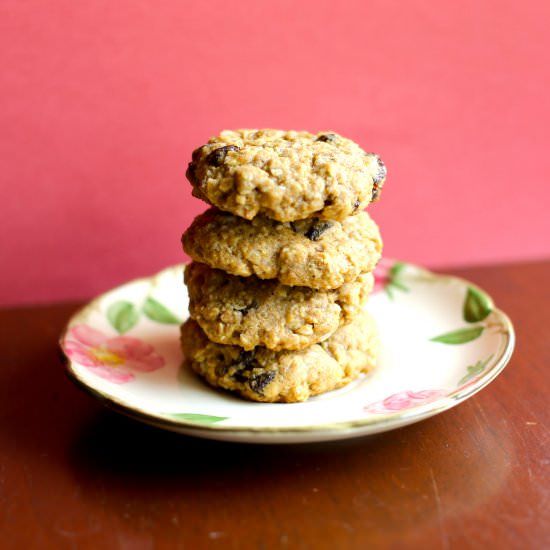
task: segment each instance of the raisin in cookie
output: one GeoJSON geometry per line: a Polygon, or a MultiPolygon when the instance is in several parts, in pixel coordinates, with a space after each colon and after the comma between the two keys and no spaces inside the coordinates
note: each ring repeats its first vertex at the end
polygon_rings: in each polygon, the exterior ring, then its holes
{"type": "Polygon", "coordinates": [[[312,396],[344,386],[361,374],[373,369],[379,350],[379,341],[374,321],[367,312],[362,312],[352,323],[339,329],[325,341],[297,351],[273,351],[260,346],[248,352],[237,346],[218,344],[210,341],[196,322],[190,319],[182,325],[182,349],[188,365],[212,386],[233,391],[250,400],[268,402],[301,402],[312,396]]]}
{"type": "Polygon", "coordinates": [[[185,269],[185,280],[189,294],[189,311],[192,318],[197,321],[209,339],[217,343],[238,345],[246,350],[261,346],[274,350],[286,349],[290,350],[301,349],[326,339],[341,326],[352,321],[362,309],[374,284],[374,279],[371,273],[361,274],[357,280],[347,283],[335,290],[316,290],[305,287],[284,285],[275,280],[261,280],[254,276],[246,278],[233,276],[199,263],[194,262],[185,269]]]}
{"type": "Polygon", "coordinates": [[[250,220],[259,214],[284,222],[314,217],[323,219],[342,220],[364,208],[373,200],[377,199],[386,178],[386,169],[380,158],[374,153],[366,153],[354,142],[331,132],[315,134],[304,132],[265,129],[224,131],[218,136],[211,138],[207,144],[194,151],[186,174],[193,187],[193,195],[221,209],[250,220]]]}
{"type": "Polygon", "coordinates": [[[382,243],[378,227],[365,211],[340,222],[311,219],[288,223],[278,223],[263,216],[258,216],[251,221],[214,209],[209,209],[195,219],[182,238],[183,249],[195,260],[234,275],[245,276],[255,275],[262,279],[278,279],[282,284],[322,289],[332,289],[356,279],[360,273],[371,271],[381,257],[382,243]]]}

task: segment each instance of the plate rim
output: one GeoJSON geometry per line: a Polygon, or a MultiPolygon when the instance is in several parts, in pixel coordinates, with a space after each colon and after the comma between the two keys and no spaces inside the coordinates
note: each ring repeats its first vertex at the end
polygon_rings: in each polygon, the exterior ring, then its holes
{"type": "MultiPolygon", "coordinates": [[[[63,345],[67,332],[76,320],[110,295],[130,285],[142,283],[151,284],[165,274],[179,269],[184,270],[188,264],[180,263],[166,267],[153,275],[135,278],[102,292],[72,314],[64,326],[58,341],[65,373],[76,386],[112,410],[134,419],[156,427],[176,432],[200,435],[200,432],[232,434],[236,437],[244,437],[256,434],[268,434],[273,437],[317,432],[321,435],[348,430],[361,432],[366,436],[369,432],[368,428],[374,426],[390,430],[393,423],[397,424],[395,428],[425,419],[450,409],[476,394],[488,385],[501,373],[508,363],[514,351],[516,338],[513,323],[507,314],[497,307],[492,310],[506,330],[505,342],[495,363],[489,370],[481,374],[478,379],[432,402],[408,408],[402,411],[373,415],[362,419],[320,424],[287,427],[269,426],[226,426],[218,424],[208,424],[182,419],[177,419],[168,415],[149,411],[128,403],[121,398],[110,396],[91,386],[79,376],[73,367],[73,362],[66,354],[63,345]]],[[[424,276],[472,287],[484,293],[494,303],[492,296],[477,285],[462,277],[434,272],[426,268],[408,262],[406,263],[424,276]]],[[[393,263],[398,260],[384,258],[385,261],[393,263]]],[[[377,429],[371,433],[387,430],[377,429]]]]}

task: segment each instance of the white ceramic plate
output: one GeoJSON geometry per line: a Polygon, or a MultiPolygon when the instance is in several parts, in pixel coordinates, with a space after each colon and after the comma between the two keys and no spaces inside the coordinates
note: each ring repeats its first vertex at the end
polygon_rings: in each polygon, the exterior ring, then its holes
{"type": "Polygon", "coordinates": [[[484,387],[502,371],[511,356],[514,345],[514,331],[508,317],[496,308],[486,293],[465,280],[431,273],[413,265],[385,260],[377,266],[375,290],[367,306],[378,322],[382,341],[382,351],[377,369],[343,388],[296,404],[271,404],[248,402],[228,393],[212,389],[182,365],[182,356],[179,346],[179,326],[187,313],[187,294],[182,281],[183,265],[171,267],[150,278],[133,281],[101,295],[73,316],[61,338],[61,346],[67,358],[67,373],[78,385],[116,410],[152,425],[190,435],[222,440],[258,443],[296,443],[342,439],[386,431],[424,419],[457,405],[484,387]]]}

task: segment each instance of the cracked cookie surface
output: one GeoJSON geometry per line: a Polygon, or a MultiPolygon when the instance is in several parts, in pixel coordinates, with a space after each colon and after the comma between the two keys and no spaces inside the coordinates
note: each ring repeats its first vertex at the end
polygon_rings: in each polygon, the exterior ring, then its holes
{"type": "Polygon", "coordinates": [[[181,343],[186,362],[183,368],[190,367],[212,386],[232,391],[250,400],[266,402],[295,402],[304,401],[308,398],[346,385],[362,373],[370,371],[375,365],[380,345],[374,320],[368,313],[362,312],[353,322],[339,329],[325,341],[297,351],[274,351],[261,347],[246,351],[237,346],[218,344],[210,341],[196,322],[190,318],[181,326],[181,343]]]}
{"type": "Polygon", "coordinates": [[[374,284],[372,273],[363,273],[355,280],[333,290],[317,290],[301,286],[286,286],[275,280],[261,280],[254,276],[245,278],[233,276],[199,263],[194,262],[185,268],[185,282],[188,287],[190,316],[199,324],[209,339],[217,343],[237,345],[248,351],[259,345],[275,351],[285,349],[292,350],[301,349],[326,339],[341,326],[350,323],[361,311],[374,284]]]}
{"type": "Polygon", "coordinates": [[[311,219],[287,223],[278,223],[261,215],[249,221],[219,210],[212,208],[197,217],[183,235],[182,242],[184,249],[192,259],[231,274],[246,277],[254,275],[262,279],[278,279],[282,284],[322,289],[332,289],[354,280],[363,272],[372,271],[381,256],[382,243],[378,227],[366,212],[361,212],[340,222],[311,219]]]}
{"type": "Polygon", "coordinates": [[[364,152],[356,143],[333,132],[313,134],[303,131],[286,131],[269,129],[253,130],[246,129],[222,132],[194,151],[186,175],[193,187],[193,195],[221,209],[250,220],[259,214],[283,222],[315,217],[323,219],[341,220],[356,213],[378,198],[386,179],[386,167],[377,154],[364,152]]]}

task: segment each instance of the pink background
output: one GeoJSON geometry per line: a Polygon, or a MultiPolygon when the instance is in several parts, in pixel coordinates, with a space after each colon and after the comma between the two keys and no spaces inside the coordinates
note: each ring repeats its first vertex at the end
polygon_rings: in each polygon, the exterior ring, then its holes
{"type": "Polygon", "coordinates": [[[550,64],[550,3],[542,1],[465,0],[461,2],[292,0],[265,1],[99,0],[3,0],[0,4],[0,169],[1,239],[0,304],[26,303],[87,297],[134,277],[149,274],[183,259],[179,243],[180,234],[204,205],[192,198],[183,174],[192,149],[225,127],[272,127],[337,131],[380,153],[389,168],[389,180],[381,202],[370,210],[382,227],[387,255],[432,266],[514,260],[550,256],[549,190],[550,64]]]}

